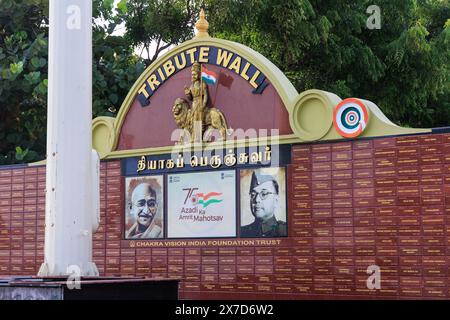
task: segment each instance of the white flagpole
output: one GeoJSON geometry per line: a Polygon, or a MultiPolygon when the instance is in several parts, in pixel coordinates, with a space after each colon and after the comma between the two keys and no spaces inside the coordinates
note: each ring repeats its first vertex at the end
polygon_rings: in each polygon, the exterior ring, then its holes
{"type": "Polygon", "coordinates": [[[79,276],[98,275],[98,271],[92,260],[92,234],[94,230],[93,222],[98,208],[92,199],[98,200],[98,195],[93,192],[99,188],[93,185],[94,171],[92,160],[92,139],[91,134],[92,112],[92,0],[50,0],[49,31],[49,73],[47,136],[45,245],[44,251],[45,260],[39,271],[39,276],[52,276],[74,274],[79,276]]]}

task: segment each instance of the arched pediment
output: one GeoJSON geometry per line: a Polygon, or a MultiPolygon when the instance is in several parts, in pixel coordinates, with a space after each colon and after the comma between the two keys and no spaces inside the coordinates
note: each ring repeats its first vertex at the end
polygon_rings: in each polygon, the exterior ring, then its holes
{"type": "MultiPolygon", "coordinates": [[[[217,107],[227,119],[228,126],[234,129],[251,130],[273,136],[275,131],[278,143],[287,143],[343,139],[347,138],[333,125],[334,109],[343,100],[335,94],[319,90],[309,90],[299,94],[292,84],[279,68],[262,55],[248,47],[238,43],[206,36],[197,37],[185,42],[168,51],[146,69],[131,88],[114,120],[106,121],[104,117],[94,120],[93,142],[103,157],[120,157],[126,155],[153,154],[170,152],[177,140],[172,134],[177,127],[172,110],[176,98],[185,98],[184,87],[191,84],[191,65],[197,61],[217,78],[215,83],[207,85],[208,91],[209,106],[217,107]],[[106,145],[100,141],[108,141],[106,145]]],[[[374,103],[360,99],[366,111],[368,119],[359,137],[364,137],[429,132],[429,129],[415,129],[399,127],[389,121],[374,103]]],[[[249,142],[248,136],[243,143],[249,142]]]]}

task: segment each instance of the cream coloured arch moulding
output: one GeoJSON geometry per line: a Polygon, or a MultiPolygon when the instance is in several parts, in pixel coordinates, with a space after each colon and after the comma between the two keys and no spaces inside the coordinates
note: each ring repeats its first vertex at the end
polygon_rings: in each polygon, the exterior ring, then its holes
{"type": "MultiPolygon", "coordinates": [[[[333,128],[333,110],[343,99],[332,93],[315,89],[305,91],[299,94],[289,80],[273,63],[257,52],[241,44],[221,39],[213,38],[203,34],[181,44],[164,54],[145,70],[133,85],[125,99],[116,118],[108,117],[98,117],[93,120],[92,132],[93,146],[99,153],[102,159],[107,159],[156,154],[171,153],[174,149],[173,145],[164,147],[116,151],[120,132],[128,111],[145,81],[154,73],[170,58],[195,47],[216,47],[220,49],[235,53],[248,61],[263,73],[273,86],[279,95],[289,115],[289,122],[294,134],[277,137],[277,141],[282,144],[320,141],[341,140],[345,139],[333,128]]],[[[390,121],[373,102],[361,99],[369,112],[369,121],[364,132],[357,138],[431,132],[431,129],[416,129],[399,127],[390,121]]],[[[214,142],[206,145],[180,146],[175,148],[217,148],[219,142],[214,142]]],[[[236,146],[257,144],[257,141],[238,142],[236,146]]]]}

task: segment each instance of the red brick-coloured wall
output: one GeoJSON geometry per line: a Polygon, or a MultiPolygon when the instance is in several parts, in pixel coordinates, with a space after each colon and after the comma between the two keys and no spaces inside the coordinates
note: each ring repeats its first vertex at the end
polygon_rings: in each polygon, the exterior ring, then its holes
{"type": "Polygon", "coordinates": [[[301,238],[311,250],[304,255],[305,267],[302,283],[313,293],[323,292],[344,295],[372,295],[390,297],[418,297],[449,298],[450,281],[448,277],[450,252],[448,246],[450,237],[450,135],[429,135],[397,137],[349,142],[298,146],[293,148],[292,168],[293,194],[291,205],[291,236],[301,238]],[[366,287],[366,267],[373,264],[381,268],[381,289],[370,293],[366,287]]]}
{"type": "MultiPolygon", "coordinates": [[[[295,145],[292,149],[292,164],[287,168],[290,193],[288,207],[289,237],[255,242],[251,239],[234,239],[242,242],[216,243],[214,238],[201,243],[188,242],[185,246],[174,240],[148,242],[154,247],[139,247],[139,242],[123,240],[124,180],[121,176],[120,160],[101,163],[101,225],[94,237],[94,259],[102,275],[136,275],[181,279],[180,298],[240,298],[293,299],[334,297],[339,298],[450,298],[449,262],[450,220],[450,134],[431,134],[329,143],[295,145]],[[381,268],[381,290],[367,290],[367,266],[374,264],[381,268]]],[[[22,275],[36,273],[43,259],[45,167],[32,168],[0,168],[0,275],[22,275]]]]}
{"type": "Polygon", "coordinates": [[[38,269],[43,258],[44,233],[45,211],[45,167],[5,169],[0,168],[0,275],[16,275],[35,274],[38,269]]]}

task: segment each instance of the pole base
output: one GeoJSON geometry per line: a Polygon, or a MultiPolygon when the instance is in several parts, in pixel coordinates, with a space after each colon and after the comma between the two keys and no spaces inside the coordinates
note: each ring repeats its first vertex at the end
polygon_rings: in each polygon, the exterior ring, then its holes
{"type": "Polygon", "coordinates": [[[66,268],[61,268],[55,264],[53,270],[51,270],[48,263],[44,262],[41,266],[39,270],[37,275],[40,277],[63,276],[81,277],[88,276],[99,276],[99,272],[97,268],[95,263],[89,262],[80,267],[79,265],[67,265],[66,268]]]}

